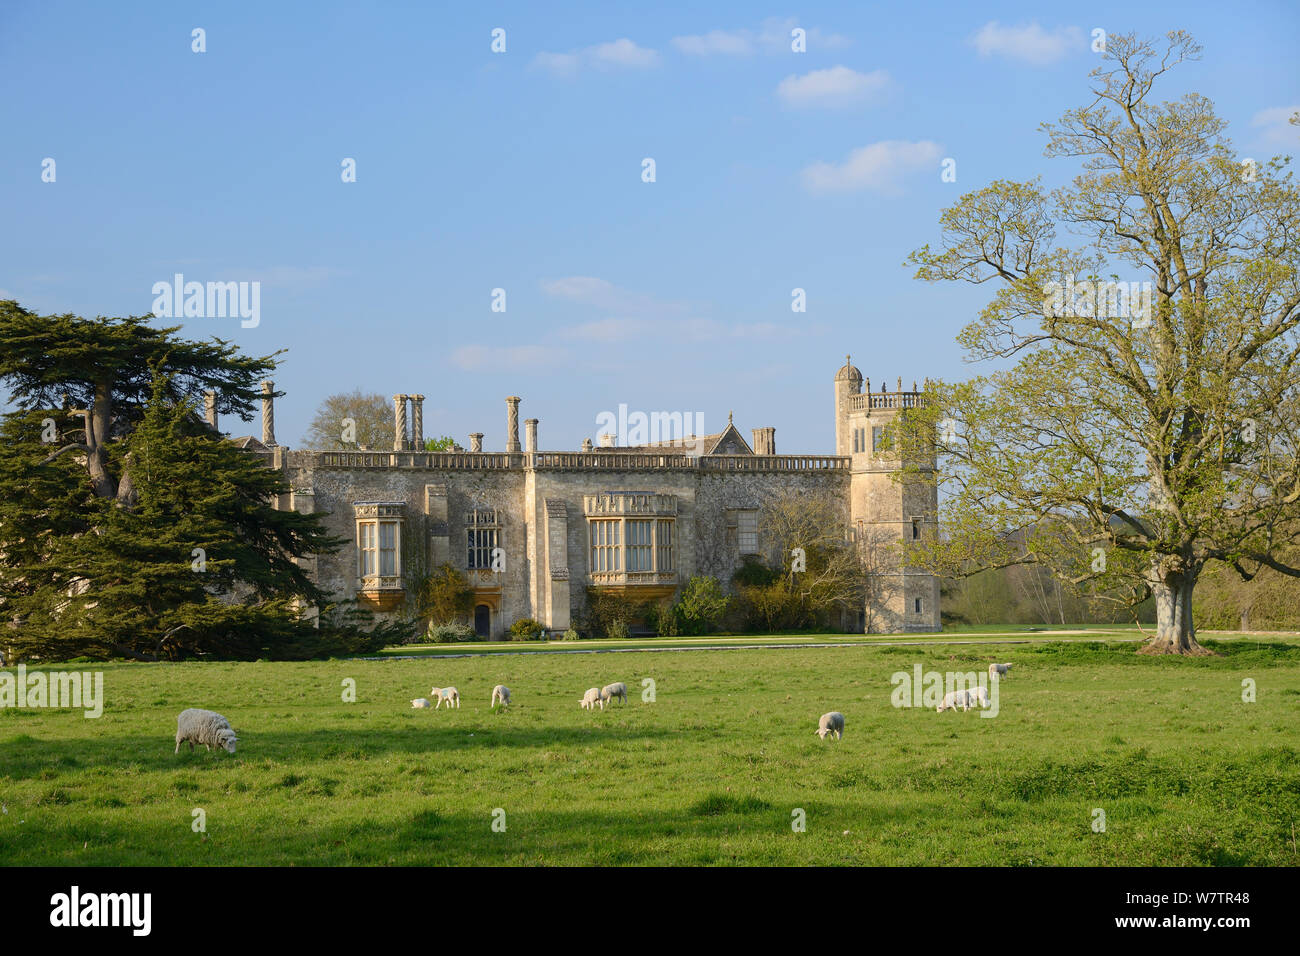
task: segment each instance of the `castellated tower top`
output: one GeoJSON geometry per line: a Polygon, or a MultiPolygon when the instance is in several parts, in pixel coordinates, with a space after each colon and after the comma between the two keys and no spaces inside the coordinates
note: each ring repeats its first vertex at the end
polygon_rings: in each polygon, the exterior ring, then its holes
{"type": "Polygon", "coordinates": [[[851,363],[851,356],[846,354],[846,363],[836,374],[836,381],[841,381],[846,380],[856,382],[862,382],[863,378],[862,373],[855,367],[851,363]]]}

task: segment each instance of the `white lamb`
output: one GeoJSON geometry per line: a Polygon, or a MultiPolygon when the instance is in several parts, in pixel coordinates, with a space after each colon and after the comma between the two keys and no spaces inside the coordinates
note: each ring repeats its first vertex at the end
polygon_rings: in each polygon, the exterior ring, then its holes
{"type": "Polygon", "coordinates": [[[823,740],[830,734],[834,733],[836,740],[841,739],[844,727],[844,715],[839,712],[830,712],[821,716],[819,720],[819,727],[816,733],[823,740]]]}
{"type": "Polygon", "coordinates": [[[499,703],[503,706],[508,706],[511,701],[510,692],[509,688],[504,685],[496,685],[493,689],[490,707],[495,708],[499,703]]]}
{"type": "Polygon", "coordinates": [[[453,687],[440,688],[436,687],[432,688],[430,696],[436,699],[435,709],[440,709],[442,702],[448,702],[449,709],[454,706],[459,709],[460,705],[460,697],[457,688],[453,687]]]}
{"type": "Polygon", "coordinates": [[[936,709],[937,714],[949,709],[955,709],[960,706],[962,710],[967,710],[967,700],[966,691],[964,690],[955,690],[946,694],[936,709]]]}
{"type": "Polygon", "coordinates": [[[593,687],[586,691],[580,702],[581,707],[588,710],[593,709],[598,703],[603,711],[604,707],[604,700],[601,695],[601,689],[593,687]]]}
{"type": "Polygon", "coordinates": [[[191,708],[183,711],[178,717],[175,753],[179,753],[181,742],[188,742],[192,752],[196,743],[203,744],[209,752],[213,746],[224,749],[233,755],[236,751],[237,737],[225,717],[209,710],[191,708]]]}
{"type": "Polygon", "coordinates": [[[991,679],[997,679],[1008,674],[1009,669],[1013,666],[1012,663],[993,663],[989,665],[988,673],[991,679]]]}
{"type": "Polygon", "coordinates": [[[600,697],[602,701],[608,701],[612,703],[612,699],[617,696],[621,701],[624,705],[627,701],[627,689],[625,684],[621,682],[616,682],[605,686],[600,691],[600,697]]]}
{"type": "Polygon", "coordinates": [[[989,706],[986,688],[977,686],[972,688],[950,691],[936,709],[940,714],[945,710],[959,708],[964,711],[977,704],[985,707],[989,706]]]}
{"type": "Polygon", "coordinates": [[[424,709],[433,707],[431,701],[425,698],[417,698],[411,700],[411,706],[415,709],[424,709]]]}

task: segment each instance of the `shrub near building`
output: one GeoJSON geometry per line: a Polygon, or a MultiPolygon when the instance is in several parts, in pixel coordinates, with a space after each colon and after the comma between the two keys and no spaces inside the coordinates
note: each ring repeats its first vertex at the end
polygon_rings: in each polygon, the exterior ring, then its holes
{"type": "Polygon", "coordinates": [[[545,627],[539,622],[530,618],[522,618],[514,622],[510,628],[511,640],[516,641],[525,641],[542,640],[545,635],[545,627]]]}

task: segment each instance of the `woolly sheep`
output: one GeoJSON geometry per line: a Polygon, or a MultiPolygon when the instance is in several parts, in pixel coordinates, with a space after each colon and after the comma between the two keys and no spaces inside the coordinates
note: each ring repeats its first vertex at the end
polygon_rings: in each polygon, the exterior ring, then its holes
{"type": "Polygon", "coordinates": [[[821,716],[819,720],[819,727],[816,733],[823,740],[830,734],[834,734],[837,740],[842,738],[844,723],[844,715],[839,712],[830,712],[821,716]]]}
{"type": "Polygon", "coordinates": [[[979,705],[985,707],[989,706],[989,702],[986,689],[982,687],[977,686],[971,688],[952,691],[945,695],[941,703],[936,710],[940,713],[948,709],[955,709],[959,708],[966,712],[971,706],[979,705]]]}
{"type": "Polygon", "coordinates": [[[225,717],[209,710],[191,708],[183,711],[178,717],[175,753],[179,753],[181,742],[188,742],[192,752],[196,743],[202,744],[210,751],[213,746],[223,748],[231,754],[235,754],[237,737],[225,717]]]}
{"type": "Polygon", "coordinates": [[[580,701],[580,704],[583,709],[593,709],[598,703],[603,711],[604,708],[604,700],[601,696],[601,689],[593,687],[588,690],[580,701]]]}
{"type": "Polygon", "coordinates": [[[437,699],[435,709],[439,709],[443,702],[448,702],[449,709],[453,706],[459,709],[460,705],[460,696],[458,691],[453,685],[452,687],[440,688],[436,687],[432,688],[430,696],[437,699]]]}
{"type": "Polygon", "coordinates": [[[1010,663],[993,663],[989,665],[988,673],[991,679],[997,679],[1001,676],[1005,676],[1013,665],[1010,663]]]}
{"type": "Polygon", "coordinates": [[[415,709],[423,709],[432,707],[433,705],[429,699],[422,698],[411,699],[411,706],[415,709]]]}
{"type": "Polygon", "coordinates": [[[621,682],[616,682],[605,686],[600,691],[601,700],[611,702],[614,697],[619,697],[622,703],[627,703],[627,689],[625,684],[621,682]]]}
{"type": "Polygon", "coordinates": [[[491,702],[491,707],[495,708],[499,704],[505,706],[509,705],[511,701],[509,688],[504,685],[497,685],[493,688],[491,702]]]}

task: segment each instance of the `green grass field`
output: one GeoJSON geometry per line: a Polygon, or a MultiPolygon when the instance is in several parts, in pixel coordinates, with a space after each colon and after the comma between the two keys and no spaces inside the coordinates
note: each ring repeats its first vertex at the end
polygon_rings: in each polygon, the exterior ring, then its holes
{"type": "Polygon", "coordinates": [[[568,655],[524,654],[447,659],[243,664],[103,665],[106,704],[100,720],[65,710],[0,709],[0,865],[474,864],[1297,865],[1296,829],[1300,818],[1300,640],[1245,638],[1214,643],[1219,658],[1183,660],[1137,657],[1132,643],[1069,642],[980,646],[949,644],[568,655]],[[998,717],[892,707],[890,675],[911,669],[981,671],[994,659],[1017,665],[1001,687],[998,717]],[[238,754],[173,751],[176,713],[191,705],[220,710],[241,734],[238,754]],[[589,714],[576,703],[585,688],[617,680],[628,683],[630,703],[589,714]],[[460,710],[413,711],[408,703],[436,683],[461,689],[460,710]],[[844,740],[823,742],[814,735],[818,715],[834,708],[847,715],[844,740]],[[488,711],[490,688],[499,681],[512,687],[516,704],[507,712],[488,711]],[[342,702],[343,679],[356,679],[358,702],[342,702]],[[1242,679],[1256,681],[1258,701],[1242,702],[1242,679]],[[655,680],[656,702],[641,701],[642,679],[655,680]],[[206,811],[206,835],[191,829],[196,807],[206,811]],[[1106,832],[1093,832],[1094,808],[1106,812],[1106,832]],[[796,808],[806,813],[806,833],[791,830],[796,808]],[[497,809],[504,811],[505,832],[491,828],[497,809]]]}

